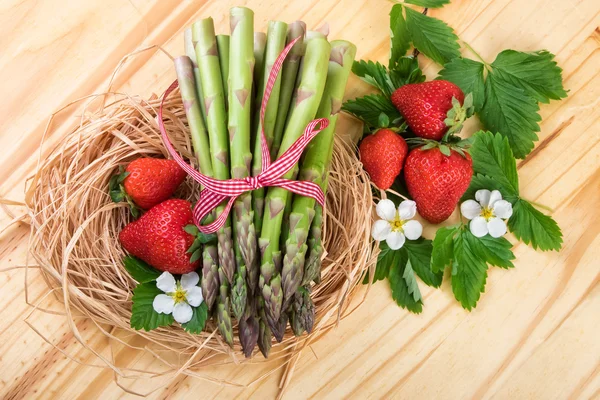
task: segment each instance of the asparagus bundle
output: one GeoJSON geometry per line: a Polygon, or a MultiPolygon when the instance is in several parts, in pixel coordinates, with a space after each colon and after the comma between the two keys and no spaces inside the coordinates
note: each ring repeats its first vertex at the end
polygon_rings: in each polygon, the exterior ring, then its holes
{"type": "MultiPolygon", "coordinates": [[[[296,101],[288,121],[282,140],[278,156],[282,155],[303,133],[306,126],[315,116],[325,87],[326,73],[331,47],[328,41],[323,38],[315,38],[307,42],[306,53],[303,59],[303,65],[298,87],[296,91],[296,101]]],[[[259,286],[265,300],[266,313],[273,331],[274,331],[281,314],[283,298],[280,274],[281,270],[276,268],[275,262],[276,258],[282,259],[279,247],[279,241],[284,208],[289,194],[287,190],[277,187],[270,187],[267,193],[265,205],[265,211],[259,244],[262,253],[261,262],[261,276],[259,280],[259,286]]],[[[294,179],[298,170],[297,165],[282,177],[289,179],[294,179]]]]}
{"type": "MultiPolygon", "coordinates": [[[[201,19],[184,32],[185,55],[174,61],[198,167],[203,174],[222,180],[259,175],[262,165],[261,128],[264,132],[272,158],[280,157],[302,134],[307,124],[316,117],[330,117],[330,126],[316,137],[306,150],[301,162],[282,177],[294,180],[299,171],[300,179],[314,181],[325,191],[327,184],[326,174],[332,150],[332,142],[337,113],[355,51],[353,44],[341,41],[328,42],[324,34],[317,32],[306,33],[305,23],[298,21],[289,24],[279,21],[269,21],[267,34],[254,31],[252,10],[237,6],[230,11],[230,35],[216,35],[212,18],[201,19]],[[266,106],[263,127],[260,121],[260,109],[265,88],[274,63],[284,47],[296,38],[301,38],[292,48],[282,67],[266,106]]],[[[310,297],[312,280],[318,280],[322,247],[320,240],[322,211],[313,199],[292,195],[284,188],[272,187],[242,194],[235,201],[233,211],[217,234],[216,243],[206,243],[202,250],[202,290],[205,301],[225,342],[233,346],[233,314],[238,321],[239,339],[246,357],[251,357],[257,344],[265,359],[269,355],[272,339],[282,340],[289,322],[295,335],[311,331],[314,320],[314,306],[310,297]]],[[[204,223],[211,221],[225,209],[221,203],[204,223]]]]}
{"type": "MultiPolygon", "coordinates": [[[[326,176],[333,149],[333,142],[335,127],[340,109],[345,88],[356,52],[355,46],[347,41],[332,41],[331,46],[326,85],[317,115],[320,118],[329,118],[330,125],[313,139],[305,151],[301,170],[299,174],[299,179],[315,182],[325,191],[326,176]]],[[[295,195],[289,216],[289,231],[285,246],[285,256],[283,262],[282,277],[284,293],[284,309],[295,295],[303,277],[305,256],[307,249],[306,243],[313,218],[315,214],[315,199],[308,197],[295,195]]]]}

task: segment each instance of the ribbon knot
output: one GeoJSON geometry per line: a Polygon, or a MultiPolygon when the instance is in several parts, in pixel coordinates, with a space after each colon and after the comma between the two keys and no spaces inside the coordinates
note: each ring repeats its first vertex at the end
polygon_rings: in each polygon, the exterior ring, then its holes
{"type": "Polygon", "coordinates": [[[306,127],[301,137],[275,161],[271,162],[269,150],[263,128],[265,110],[272,90],[285,58],[293,46],[299,37],[289,43],[281,53],[272,67],[265,90],[260,110],[261,132],[261,172],[256,176],[251,176],[241,179],[218,180],[207,176],[197,171],[178,154],[169,139],[163,121],[163,103],[170,93],[179,86],[176,79],[165,92],[162,99],[157,117],[159,129],[163,140],[168,151],[183,170],[204,187],[200,194],[199,199],[193,211],[194,222],[202,233],[213,233],[217,231],[224,225],[234,203],[238,196],[246,192],[268,186],[275,186],[283,188],[297,194],[314,198],[319,204],[324,205],[325,200],[323,192],[318,184],[307,181],[298,181],[280,178],[295,166],[309,142],[321,131],[327,127],[329,123],[328,119],[322,118],[311,121],[306,127]],[[205,226],[201,225],[201,220],[229,197],[226,208],[218,216],[215,221],[205,226]]]}

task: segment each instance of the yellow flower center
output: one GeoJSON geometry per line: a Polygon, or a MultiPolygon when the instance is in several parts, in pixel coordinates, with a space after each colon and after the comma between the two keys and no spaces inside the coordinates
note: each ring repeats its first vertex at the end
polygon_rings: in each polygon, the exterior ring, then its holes
{"type": "Polygon", "coordinates": [[[403,221],[400,219],[398,214],[397,213],[395,217],[391,222],[390,220],[390,225],[393,232],[402,232],[403,230],[403,221]]]}
{"type": "Polygon", "coordinates": [[[186,301],[186,290],[183,290],[180,284],[178,282],[177,284],[176,291],[172,293],[170,293],[171,297],[174,299],[175,303],[187,302],[186,301]]]}
{"type": "Polygon", "coordinates": [[[494,217],[493,211],[491,208],[487,207],[483,207],[481,215],[488,221],[492,218],[494,217]]]}

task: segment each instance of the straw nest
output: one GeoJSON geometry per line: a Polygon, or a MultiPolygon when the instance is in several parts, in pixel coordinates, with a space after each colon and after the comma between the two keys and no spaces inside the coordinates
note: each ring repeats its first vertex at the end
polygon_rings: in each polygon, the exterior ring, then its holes
{"type": "MultiPolygon", "coordinates": [[[[253,382],[227,382],[211,375],[211,366],[234,362],[240,364],[265,362],[259,353],[249,360],[243,358],[238,340],[232,350],[222,342],[215,326],[210,323],[201,335],[190,335],[176,325],[148,332],[132,330],[130,323],[132,290],[136,284],[121,265],[125,254],[117,239],[119,231],[131,220],[127,205],[112,203],[107,191],[109,179],[119,168],[139,157],[168,157],[155,120],[160,100],[156,96],[146,101],[123,95],[106,97],[110,104],[93,113],[85,112],[78,127],[63,139],[40,164],[27,192],[26,200],[32,231],[30,249],[50,288],[64,304],[68,323],[79,342],[102,360],[105,366],[114,370],[117,384],[127,390],[122,378],[133,378],[162,376],[166,381],[180,374],[190,375],[224,384],[247,385],[253,382]],[[97,348],[80,332],[74,320],[88,319],[107,337],[111,345],[130,348],[157,358],[164,368],[159,371],[142,371],[118,365],[118,361],[97,348]],[[147,339],[140,345],[139,337],[147,339]]],[[[334,326],[360,304],[363,296],[356,296],[364,272],[374,265],[376,255],[370,244],[370,230],[372,195],[369,181],[356,157],[355,149],[343,140],[336,138],[328,191],[324,232],[325,254],[322,271],[322,281],[313,288],[312,294],[317,311],[313,333],[296,338],[288,327],[283,343],[274,347],[268,361],[272,368],[259,379],[285,366],[281,387],[289,381],[299,352],[334,326]]],[[[165,124],[175,148],[194,164],[188,129],[180,97],[175,93],[165,101],[165,124]]],[[[196,200],[199,186],[189,178],[176,193],[176,197],[196,200]]]]}

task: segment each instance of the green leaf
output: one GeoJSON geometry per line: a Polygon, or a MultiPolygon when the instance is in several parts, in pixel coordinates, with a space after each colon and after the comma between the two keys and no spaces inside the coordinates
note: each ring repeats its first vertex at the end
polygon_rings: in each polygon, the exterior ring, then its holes
{"type": "Polygon", "coordinates": [[[393,83],[389,75],[386,67],[378,62],[360,60],[358,61],[354,61],[352,68],[352,72],[362,80],[367,83],[377,88],[389,98],[396,88],[393,83]]]}
{"type": "Polygon", "coordinates": [[[208,308],[206,302],[202,302],[198,307],[192,307],[193,312],[192,319],[186,323],[182,325],[183,329],[190,333],[195,334],[200,334],[203,330],[205,326],[206,321],[208,318],[208,308]]]}
{"type": "Polygon", "coordinates": [[[454,237],[460,228],[454,227],[441,227],[436,231],[436,235],[432,243],[432,247],[431,268],[433,272],[439,272],[443,273],[444,269],[452,264],[454,253],[453,249],[454,243],[454,237]]]}
{"type": "MultiPolygon", "coordinates": [[[[486,175],[493,178],[501,187],[500,191],[506,199],[509,196],[516,197],[519,193],[518,175],[517,173],[516,162],[507,138],[499,134],[493,134],[490,132],[479,131],[473,137],[472,145],[469,151],[473,161],[473,169],[475,174],[486,175]]],[[[491,190],[493,188],[486,188],[491,190]]]]}
{"type": "Polygon", "coordinates": [[[512,251],[512,245],[508,240],[503,237],[497,238],[487,235],[480,238],[475,237],[469,230],[466,230],[464,235],[472,236],[468,239],[472,244],[472,248],[475,253],[475,255],[488,264],[502,268],[514,268],[514,264],[510,261],[516,259],[512,251]]]}
{"type": "MultiPolygon", "coordinates": [[[[385,279],[389,274],[390,268],[395,265],[398,265],[401,261],[399,252],[390,249],[385,242],[380,242],[380,252],[378,256],[375,273],[373,279],[372,283],[385,279]]],[[[369,284],[369,274],[367,273],[363,280],[363,284],[369,284]]]]}
{"type": "MultiPolygon", "coordinates": [[[[410,290],[404,277],[405,270],[408,260],[404,259],[400,263],[395,265],[390,269],[388,279],[392,293],[392,297],[397,304],[403,308],[405,308],[414,313],[422,313],[422,300],[416,300],[410,291],[410,290]]],[[[399,251],[395,251],[396,255],[406,254],[405,252],[399,251]]]]}
{"type": "Polygon", "coordinates": [[[554,54],[544,50],[533,52],[521,52],[513,50],[504,50],[497,56],[495,61],[491,65],[495,73],[501,75],[503,80],[510,83],[515,86],[521,88],[529,96],[535,98],[538,102],[549,103],[550,99],[558,100],[567,97],[567,93],[564,89],[562,79],[562,70],[554,60],[554,54]]]}
{"type": "Polygon", "coordinates": [[[391,49],[390,54],[389,67],[392,68],[402,56],[406,54],[410,47],[411,40],[403,14],[403,5],[397,4],[392,7],[390,14],[390,45],[391,49]]]}
{"type": "Polygon", "coordinates": [[[460,57],[458,38],[451,27],[441,20],[424,15],[419,12],[407,7],[404,7],[406,14],[406,26],[412,40],[414,47],[431,59],[442,65],[454,58],[460,57]]]}
{"type": "Polygon", "coordinates": [[[196,236],[199,232],[199,231],[196,225],[192,224],[189,224],[184,227],[184,231],[189,234],[193,236],[196,236]]]}
{"type": "Polygon", "coordinates": [[[563,240],[561,229],[553,219],[537,210],[531,204],[524,200],[520,199],[513,204],[513,214],[508,221],[508,228],[518,239],[531,246],[535,249],[539,249],[543,251],[556,250],[560,250],[563,240]]]}
{"type": "Polygon", "coordinates": [[[481,110],[485,101],[484,64],[470,59],[462,58],[455,58],[443,66],[445,68],[439,72],[440,78],[452,82],[461,88],[465,94],[472,93],[473,97],[473,104],[477,113],[481,110]]]}
{"type": "Polygon", "coordinates": [[[385,113],[381,113],[379,116],[378,125],[381,127],[388,127],[390,123],[389,118],[385,113]]]}
{"type": "Polygon", "coordinates": [[[414,302],[418,302],[422,300],[422,296],[416,279],[415,274],[411,265],[410,258],[406,264],[403,275],[403,278],[407,286],[408,293],[412,295],[414,302]]]}
{"type": "Polygon", "coordinates": [[[201,258],[202,254],[202,250],[200,249],[196,249],[192,254],[190,258],[190,263],[193,263],[201,258]]]}
{"type": "Polygon", "coordinates": [[[127,255],[123,260],[124,266],[125,268],[134,280],[140,283],[146,283],[154,281],[162,274],[162,272],[152,267],[140,259],[130,255],[127,255]]]}
{"type": "Polygon", "coordinates": [[[447,145],[441,144],[439,147],[441,153],[446,156],[449,157],[450,157],[451,153],[449,147],[447,145]]]}
{"type": "Polygon", "coordinates": [[[450,0],[404,0],[405,3],[411,4],[423,7],[430,8],[440,8],[444,6],[445,5],[450,3],[450,0]]]}
{"type": "Polygon", "coordinates": [[[407,84],[424,82],[426,78],[419,66],[417,58],[410,56],[405,56],[397,59],[395,64],[388,72],[393,85],[396,89],[407,84]]]}
{"type": "Polygon", "coordinates": [[[469,311],[476,306],[482,292],[484,293],[487,276],[487,264],[476,255],[474,240],[474,236],[470,234],[467,230],[462,229],[460,233],[455,237],[453,249],[454,257],[454,262],[451,281],[453,293],[462,306],[469,311]]]}
{"type": "Polygon", "coordinates": [[[435,273],[431,268],[432,246],[432,241],[424,238],[420,238],[414,241],[410,240],[406,241],[402,249],[406,251],[408,260],[411,264],[411,268],[427,286],[438,287],[441,285],[443,278],[443,272],[436,271],[435,273]]]}
{"type": "Polygon", "coordinates": [[[151,282],[137,284],[133,292],[133,298],[132,313],[130,321],[131,327],[137,330],[144,329],[142,330],[149,331],[162,326],[170,326],[174,321],[172,314],[161,314],[156,312],[153,307],[154,298],[158,295],[164,293],[159,289],[157,288],[155,283],[151,282]]]}
{"type": "Polygon", "coordinates": [[[342,109],[360,119],[371,128],[379,128],[379,119],[381,113],[385,113],[393,125],[397,126],[402,122],[402,118],[398,110],[394,107],[389,98],[378,94],[373,94],[345,102],[342,109]]]}
{"type": "Polygon", "coordinates": [[[486,101],[479,115],[480,119],[488,131],[500,133],[508,138],[509,143],[515,157],[521,159],[531,152],[538,137],[536,133],[540,131],[538,123],[541,119],[538,113],[539,107],[536,100],[526,95],[523,89],[516,87],[499,72],[490,71],[485,84],[485,93],[486,101]]]}

